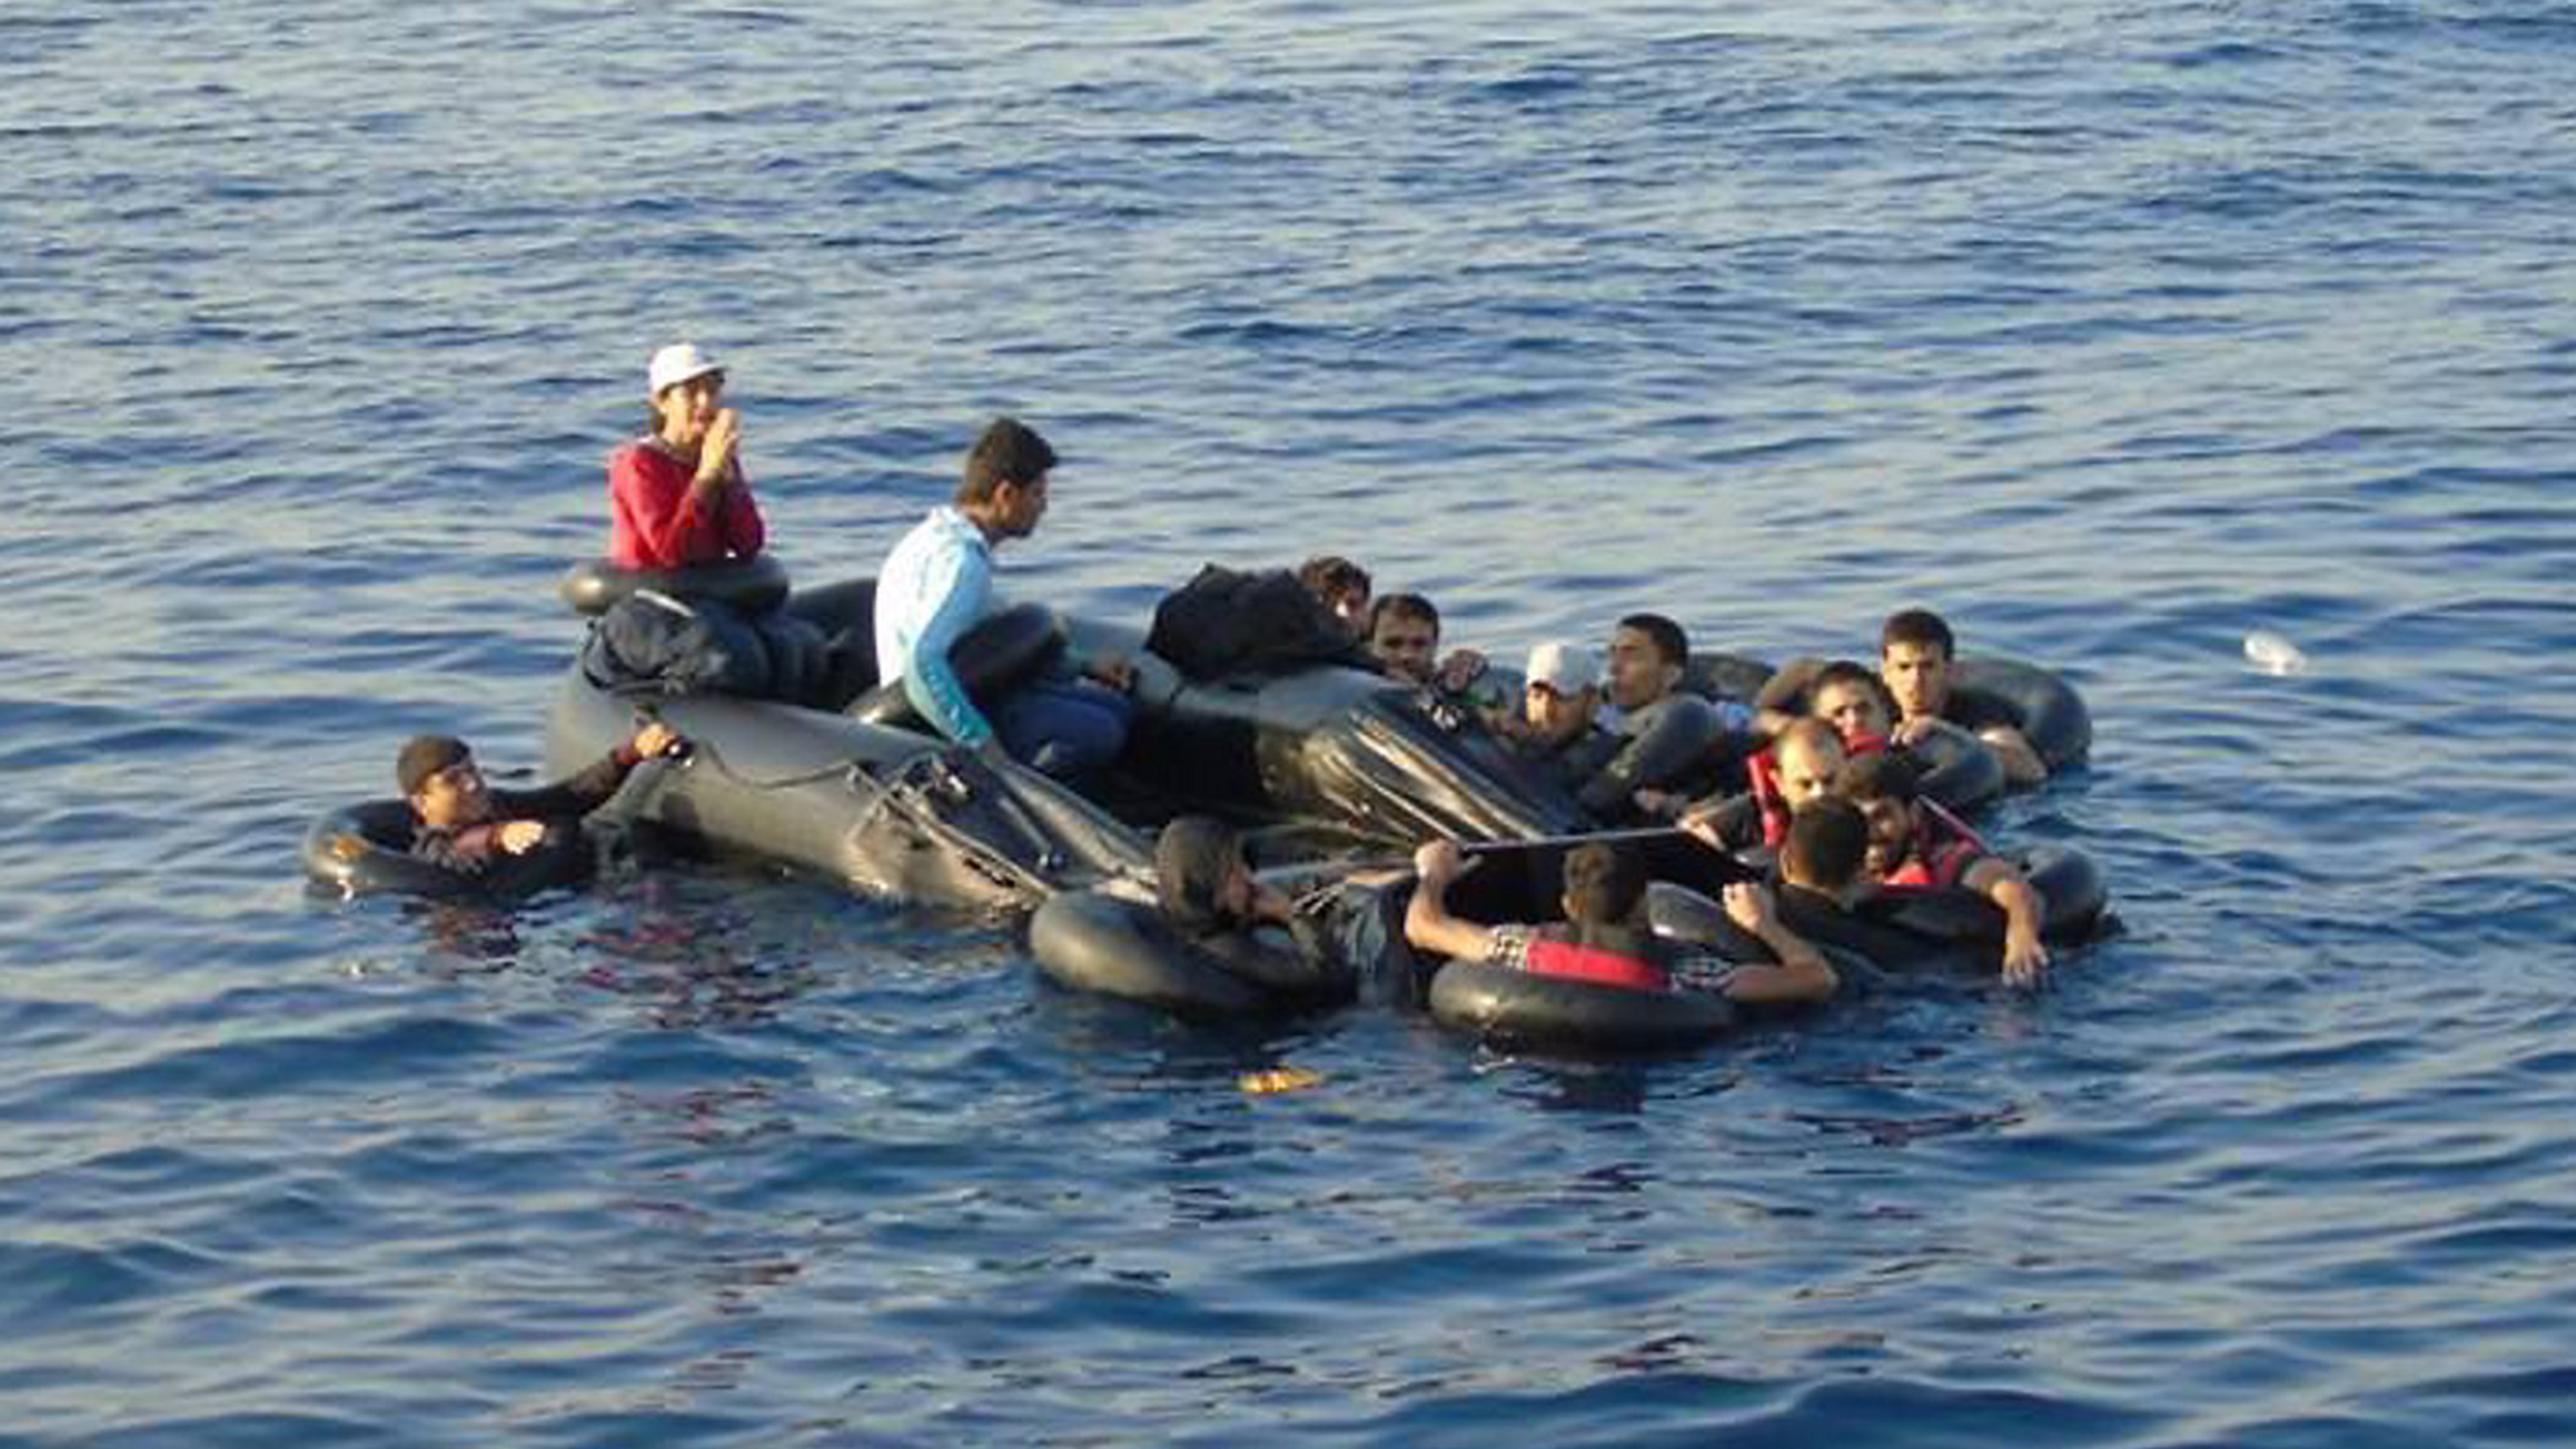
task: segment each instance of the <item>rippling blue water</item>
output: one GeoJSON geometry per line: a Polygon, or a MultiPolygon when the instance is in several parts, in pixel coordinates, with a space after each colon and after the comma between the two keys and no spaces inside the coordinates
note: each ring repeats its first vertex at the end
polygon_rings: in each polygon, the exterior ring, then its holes
{"type": "Polygon", "coordinates": [[[2441,4],[1538,7],[1513,3],[618,7],[45,1],[0,15],[0,320],[16,401],[0,699],[0,1441],[10,1444],[1009,1443],[2512,1445],[2576,1442],[2576,1013],[2570,967],[2576,435],[2576,9],[2528,0],[2441,4]],[[549,585],[602,535],[601,453],[635,424],[643,356],[685,334],[728,355],[774,537],[807,579],[866,572],[992,410],[1029,414],[1068,452],[1047,531],[1010,561],[1027,590],[1133,616],[1199,564],[1346,551],[1442,601],[1453,637],[1504,652],[1656,603],[1740,651],[1859,650],[1894,604],[1934,602],[1979,646],[2061,662],[2095,704],[2094,768],[2006,811],[2005,835],[2075,839],[2114,870],[2129,931],[2032,1000],[1966,982],[1864,1003],[1688,1061],[1589,1069],[1492,1055],[1412,1020],[1356,1011],[1267,1036],[1212,1035],[1043,990],[1006,936],[740,870],[639,875],[512,915],[306,898],[292,848],[317,811],[380,790],[400,736],[449,727],[533,763],[545,694],[574,634],[549,585]],[[2307,650],[2306,675],[2253,674],[2238,643],[2260,627],[2307,650]],[[1315,1091],[1246,1098],[1235,1074],[1287,1060],[1324,1074],[1315,1091]]]}

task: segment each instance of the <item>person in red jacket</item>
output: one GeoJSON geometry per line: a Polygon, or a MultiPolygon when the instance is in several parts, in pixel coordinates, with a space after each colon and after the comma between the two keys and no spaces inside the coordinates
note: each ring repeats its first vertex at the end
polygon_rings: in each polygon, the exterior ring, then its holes
{"type": "Polygon", "coordinates": [[[653,431],[614,452],[608,462],[612,525],[609,562],[623,569],[661,570],[754,557],[765,544],[765,526],[739,459],[740,424],[737,411],[720,405],[726,374],[718,363],[691,343],[681,342],[656,351],[648,366],[648,393],[653,416],[653,431]]]}

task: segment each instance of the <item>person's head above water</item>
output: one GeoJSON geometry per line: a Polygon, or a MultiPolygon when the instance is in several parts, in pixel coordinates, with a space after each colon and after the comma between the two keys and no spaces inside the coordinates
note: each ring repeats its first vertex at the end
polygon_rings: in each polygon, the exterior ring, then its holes
{"type": "Polygon", "coordinates": [[[1948,704],[1950,672],[1955,653],[1955,639],[1949,626],[1939,615],[1923,609],[1907,609],[1890,616],[1883,626],[1880,673],[1903,718],[1939,716],[1948,704]]]}
{"type": "Polygon", "coordinates": [[[1335,555],[1320,555],[1307,560],[1297,571],[1299,582],[1313,596],[1331,610],[1355,636],[1364,635],[1369,625],[1373,583],[1367,571],[1347,558],[1335,555]]]}
{"type": "Polygon", "coordinates": [[[1441,624],[1437,610],[1425,596],[1409,593],[1394,593],[1379,597],[1372,606],[1367,640],[1370,653],[1389,674],[1416,683],[1429,683],[1435,668],[1441,624]]]}
{"type": "Polygon", "coordinates": [[[1870,739],[1884,740],[1895,724],[1896,704],[1876,672],[1853,660],[1834,660],[1817,671],[1808,687],[1809,714],[1834,726],[1848,746],[1870,739]]]}
{"type": "Polygon", "coordinates": [[[1795,720],[1779,734],[1773,745],[1774,773],[1782,802],[1794,811],[1831,793],[1846,761],[1841,738],[1833,726],[1820,719],[1809,717],[1795,720]]]}
{"type": "Polygon", "coordinates": [[[1792,885],[1831,895],[1844,894],[1859,879],[1869,851],[1869,827],[1858,809],[1850,801],[1827,795],[1803,806],[1795,813],[1780,858],[1782,878],[1792,885]]]}
{"type": "Polygon", "coordinates": [[[1258,892],[1235,831],[1220,821],[1204,815],[1182,815],[1166,824],[1157,837],[1155,853],[1157,899],[1165,916],[1183,931],[1199,934],[1248,923],[1258,892]]]}
{"type": "Polygon", "coordinates": [[[1687,635],[1675,621],[1656,613],[1635,613],[1621,619],[1611,635],[1608,652],[1607,693],[1611,701],[1626,710],[1636,710],[1663,698],[1681,684],[1690,657],[1687,635]]]}
{"type": "Polygon", "coordinates": [[[1918,820],[1917,806],[1920,795],[1920,775],[1909,757],[1893,752],[1867,756],[1852,761],[1841,776],[1837,792],[1857,808],[1869,826],[1868,866],[1872,873],[1883,877],[1902,865],[1913,851],[1918,820]]]}
{"type": "Polygon", "coordinates": [[[993,541],[1027,536],[1035,531],[1047,508],[1049,475],[1058,462],[1057,454],[1043,436],[1013,417],[1000,417],[988,424],[969,453],[952,502],[993,541]]]}
{"type": "Polygon", "coordinates": [[[424,826],[438,830],[454,830],[478,824],[489,818],[492,809],[487,785],[466,744],[453,736],[423,735],[409,740],[398,754],[396,769],[397,784],[424,826]]]}
{"type": "Polygon", "coordinates": [[[1530,736],[1547,745],[1556,747],[1576,738],[1592,725],[1600,698],[1600,666],[1594,652],[1580,645],[1553,641],[1533,647],[1525,671],[1523,718],[1530,736]]]}
{"type": "Polygon", "coordinates": [[[1590,925],[1624,925],[1632,922],[1646,887],[1646,874],[1637,855],[1612,842],[1596,841],[1573,848],[1564,859],[1562,905],[1568,921],[1590,925]]]}

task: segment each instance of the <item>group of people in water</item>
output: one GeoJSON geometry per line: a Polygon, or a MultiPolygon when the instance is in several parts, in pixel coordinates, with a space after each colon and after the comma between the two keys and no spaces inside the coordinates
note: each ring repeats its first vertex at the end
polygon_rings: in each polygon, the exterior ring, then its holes
{"type": "MultiPolygon", "coordinates": [[[[1715,989],[1744,1002],[1816,1001],[1835,993],[1837,973],[1782,909],[1842,910],[1872,891],[1960,887],[1987,897],[2005,916],[2004,977],[2034,983],[2048,965],[2038,891],[1922,790],[1914,753],[1937,736],[1974,737],[2023,785],[2045,779],[2046,765],[2008,719],[1979,716],[1949,688],[1955,640],[1937,615],[1908,609],[1886,621],[1876,666],[1835,661],[1749,705],[1710,699],[1687,687],[1690,645],[1680,625],[1653,612],[1622,617],[1600,649],[1570,639],[1531,649],[1515,694],[1474,650],[1441,651],[1439,611],[1418,593],[1375,594],[1367,571],[1346,558],[1316,557],[1295,573],[1315,605],[1378,670],[1472,711],[1530,768],[1552,774],[1594,818],[1611,825],[1668,825],[1718,851],[1776,853],[1777,880],[1726,886],[1725,914],[1773,960],[1711,974],[1670,956],[1638,925],[1645,873],[1635,851],[1607,840],[1576,848],[1564,864],[1563,922],[1482,926],[1449,913],[1446,894],[1469,861],[1447,841],[1423,844],[1404,935],[1422,950],[1540,972],[1669,989],[1715,989]],[[1674,715],[1714,712],[1719,733],[1745,744],[1720,771],[1668,748],[1674,715]]],[[[956,746],[1077,780],[1110,766],[1125,748],[1135,714],[1132,660],[1062,656],[997,699],[971,696],[952,657],[960,640],[993,609],[995,550],[1036,531],[1048,510],[1056,452],[1032,427],[1006,416],[986,427],[969,452],[956,490],[893,545],[876,577],[870,643],[875,678],[900,687],[922,722],[956,746]]],[[[725,369],[702,349],[680,342],[655,352],[647,368],[650,428],[609,460],[610,564],[655,573],[749,559],[766,547],[766,528],[741,456],[741,419],[724,401],[725,369]]],[[[686,750],[688,741],[650,721],[609,756],[561,784],[521,794],[488,789],[466,744],[449,736],[419,736],[400,750],[396,778],[417,819],[412,855],[463,875],[542,846],[610,796],[639,761],[686,750]]],[[[1230,830],[1190,815],[1165,827],[1156,856],[1164,911],[1191,929],[1240,928],[1289,919],[1282,897],[1255,881],[1230,830]]]]}

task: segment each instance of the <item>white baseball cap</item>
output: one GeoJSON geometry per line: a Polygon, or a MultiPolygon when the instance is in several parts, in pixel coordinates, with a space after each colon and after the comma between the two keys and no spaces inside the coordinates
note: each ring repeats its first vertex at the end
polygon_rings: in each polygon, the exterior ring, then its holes
{"type": "Polygon", "coordinates": [[[1564,695],[1571,695],[1598,685],[1600,681],[1600,664],[1596,654],[1585,646],[1562,642],[1547,642],[1535,646],[1529,656],[1525,672],[1527,683],[1544,684],[1564,695]]]}
{"type": "Polygon", "coordinates": [[[723,366],[691,343],[679,342],[662,348],[652,356],[648,369],[648,396],[657,397],[667,388],[710,373],[722,373],[723,366]]]}

